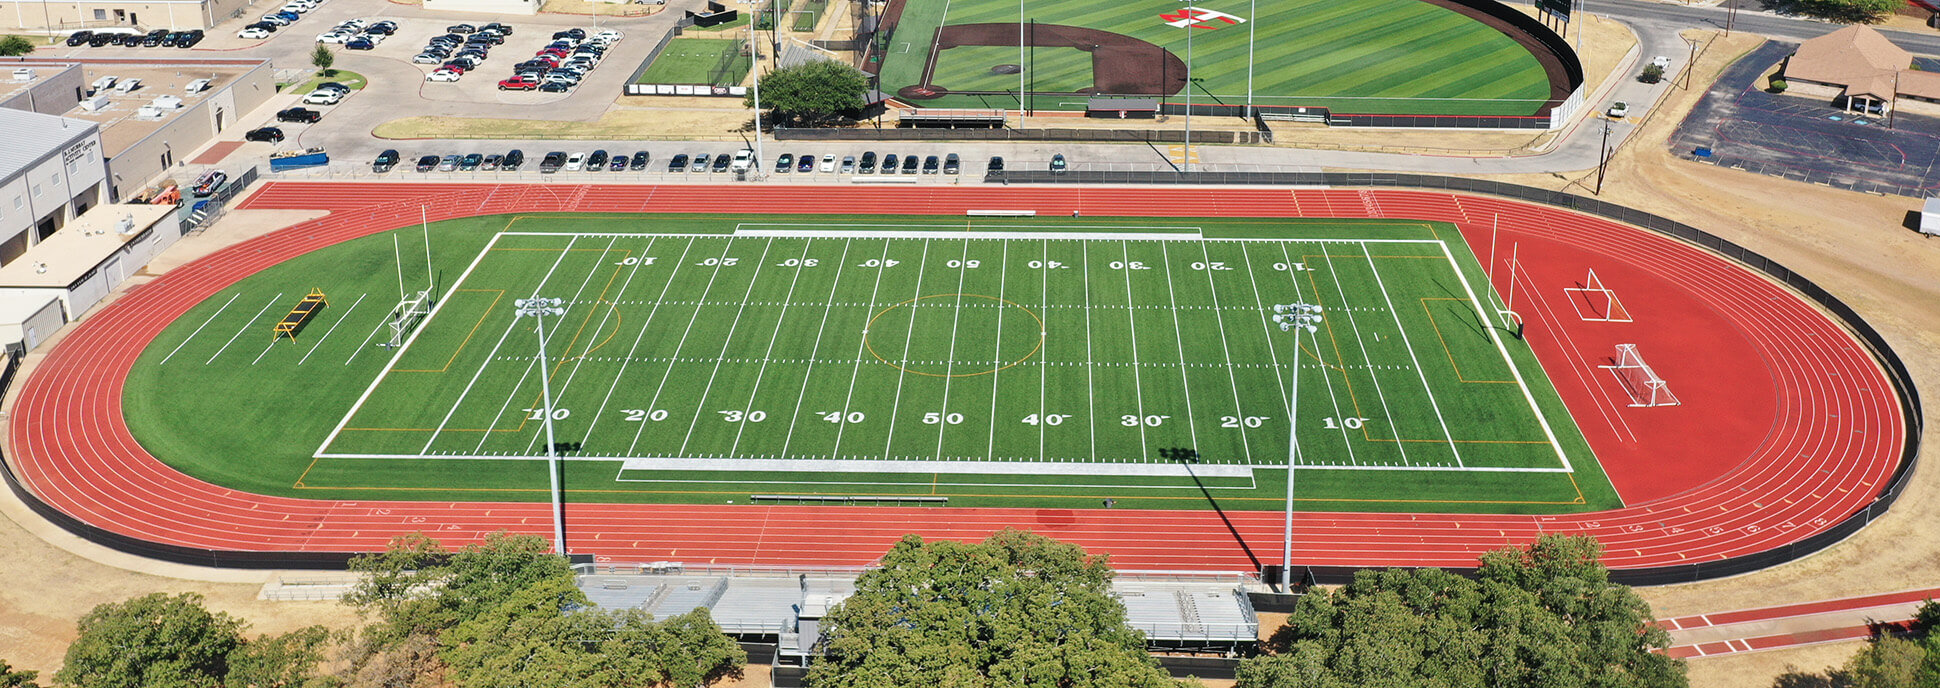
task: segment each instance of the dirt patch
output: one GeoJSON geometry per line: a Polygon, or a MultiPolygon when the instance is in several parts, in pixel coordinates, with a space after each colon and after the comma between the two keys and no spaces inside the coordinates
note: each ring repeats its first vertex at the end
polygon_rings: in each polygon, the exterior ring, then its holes
{"type": "Polygon", "coordinates": [[[650,108],[629,105],[610,109],[596,120],[584,122],[568,121],[443,117],[410,117],[383,123],[373,130],[374,137],[390,139],[549,139],[572,140],[740,140],[739,131],[752,121],[752,113],[736,98],[626,98],[664,106],[650,108]],[[716,107],[682,106],[673,104],[677,101],[701,101],[716,107]]]}
{"type": "Polygon", "coordinates": [[[1820,672],[1829,667],[1839,666],[1865,646],[1865,641],[1851,641],[1777,650],[1744,653],[1688,660],[1689,676],[1691,688],[1760,688],[1773,685],[1776,677],[1789,672],[1820,672]]]}

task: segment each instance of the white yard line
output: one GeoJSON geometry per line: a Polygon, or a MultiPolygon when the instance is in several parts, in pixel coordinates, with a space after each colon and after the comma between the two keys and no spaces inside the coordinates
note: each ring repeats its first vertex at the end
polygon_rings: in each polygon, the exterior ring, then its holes
{"type": "MultiPolygon", "coordinates": [[[[1313,342],[1317,369],[1321,371],[1321,376],[1327,390],[1335,418],[1345,417],[1337,393],[1330,377],[1324,361],[1319,357],[1322,349],[1317,337],[1311,338],[1313,342]]],[[[1280,248],[1284,259],[1289,268],[1288,275],[1295,292],[1296,302],[1305,302],[1299,279],[1291,269],[1296,263],[1291,258],[1290,253],[1283,242],[1280,248]]],[[[1348,428],[1342,425],[1339,429],[1350,464],[1358,464],[1358,459],[1354,456],[1353,442],[1348,428]]],[[[1301,353],[1296,346],[1294,354],[1295,384],[1297,384],[1298,369],[1301,363],[1301,353]]],[[[1323,326],[1331,335],[1333,327],[1329,324],[1323,326]]],[[[1294,412],[1289,397],[1289,416],[1294,412]]],[[[1348,373],[1343,367],[1341,373],[1345,380],[1348,373]]],[[[1323,243],[1321,251],[1325,254],[1325,247],[1323,243]]]]}
{"type": "MultiPolygon", "coordinates": [[[[1562,464],[1564,472],[1573,472],[1573,467],[1541,408],[1537,403],[1521,372],[1503,343],[1496,329],[1492,327],[1486,329],[1498,350],[1508,364],[1526,401],[1536,415],[1545,435],[1562,464]]],[[[1452,254],[1447,247],[1446,243],[1442,243],[1441,248],[1452,269],[1456,270],[1457,281],[1462,284],[1471,304],[1479,309],[1482,303],[1466,276],[1462,274],[1452,254]]],[[[1485,318],[1483,322],[1493,322],[1485,318]]]]}
{"type": "MultiPolygon", "coordinates": [[[[824,314],[819,326],[809,357],[810,361],[804,374],[798,398],[790,417],[790,424],[780,453],[777,458],[786,459],[795,430],[799,425],[801,411],[812,377],[816,360],[819,356],[819,351],[835,301],[835,295],[839,288],[842,274],[847,262],[854,238],[845,238],[842,255],[837,264],[837,269],[828,294],[825,298],[824,314]]],[[[846,424],[846,408],[842,415],[838,417],[837,425],[846,424]]]]}
{"type": "Polygon", "coordinates": [[[206,327],[240,296],[240,292],[237,292],[214,313],[199,326],[174,349],[156,365],[164,364],[169,360],[206,327]]]}
{"type": "MultiPolygon", "coordinates": [[[[613,236],[613,240],[607,241],[607,247],[599,253],[599,264],[586,271],[586,281],[583,281],[570,302],[580,302],[580,298],[586,297],[586,291],[594,282],[594,277],[599,277],[599,269],[604,266],[608,256],[613,256],[613,246],[619,243],[619,236],[613,236]]],[[[580,377],[580,371],[584,366],[584,360],[572,359],[572,372],[566,372],[566,382],[553,391],[553,409],[559,409],[559,401],[566,398],[566,391],[572,390],[572,383],[580,377]]],[[[640,264],[636,261],[627,272],[627,278],[619,286],[619,295],[615,295],[614,301],[627,296],[627,285],[632,285],[632,278],[640,272],[640,264]]],[[[595,338],[617,311],[610,303],[599,316],[599,323],[592,332],[595,338]]],[[[526,442],[526,452],[530,453],[538,446],[540,438],[545,438],[545,432],[533,432],[532,439],[526,442]]],[[[560,351],[556,353],[549,352],[546,357],[558,357],[560,366],[565,366],[568,355],[572,355],[572,351],[560,351]]],[[[586,301],[587,308],[599,308],[599,297],[586,301]]],[[[586,316],[586,320],[580,320],[580,331],[585,331],[587,322],[592,322],[592,316],[586,316]]],[[[551,380],[557,369],[547,365],[547,380],[551,380]]],[[[647,238],[646,243],[646,250],[654,249],[654,238],[647,238]]],[[[597,417],[606,409],[596,409],[593,417],[597,417]]],[[[607,277],[607,283],[613,283],[612,277],[607,277]]],[[[571,346],[573,341],[566,341],[566,345],[571,346]]],[[[578,339],[578,333],[574,333],[574,339],[578,339]]],[[[582,447],[586,443],[582,437],[582,447]]],[[[563,315],[560,320],[554,322],[563,322],[563,315]]],[[[551,343],[547,343],[547,347],[551,347],[551,343]]],[[[519,388],[512,388],[515,392],[519,388]]]]}
{"type": "MultiPolygon", "coordinates": [[[[890,451],[893,442],[903,388],[907,373],[901,361],[907,361],[909,348],[913,340],[913,330],[918,313],[913,308],[910,315],[911,321],[905,336],[905,345],[898,364],[899,373],[896,392],[892,406],[890,421],[883,452],[880,458],[887,459],[891,458],[890,451]]],[[[922,284],[927,263],[928,248],[931,242],[924,240],[922,257],[919,263],[918,273],[911,301],[922,296],[922,284]]]]}
{"type": "MultiPolygon", "coordinates": [[[[939,404],[941,416],[939,420],[935,456],[936,460],[945,460],[942,452],[945,435],[950,425],[950,394],[954,377],[955,350],[959,335],[963,296],[962,291],[967,278],[967,267],[969,239],[965,239],[958,263],[959,280],[956,290],[956,306],[953,312],[953,321],[950,341],[945,360],[945,372],[943,393],[939,404]]],[[[912,311],[912,323],[915,318],[912,311]]],[[[997,339],[1001,339],[1000,331],[997,339]]]]}
{"type": "Polygon", "coordinates": [[[1426,393],[1458,467],[1464,466],[1460,452],[1453,439],[1452,434],[1440,409],[1434,389],[1430,386],[1417,356],[1413,349],[1405,327],[1401,323],[1398,312],[1393,305],[1391,296],[1385,288],[1385,284],[1367,246],[1361,245],[1371,272],[1395,323],[1420,381],[1426,393]]]}
{"type": "MultiPolygon", "coordinates": [[[[858,342],[856,356],[842,410],[844,420],[838,426],[837,436],[831,450],[830,459],[838,458],[841,448],[841,441],[848,425],[847,419],[852,407],[854,390],[868,342],[865,318],[865,328],[858,342]]],[[[886,270],[885,264],[892,240],[883,239],[883,251],[877,262],[877,273],[869,300],[871,310],[864,315],[873,317],[875,308],[873,305],[878,297],[883,274],[886,270]]]]}
{"type": "Polygon", "coordinates": [[[258,318],[282,297],[282,292],[273,297],[234,334],[209,359],[205,361],[205,365],[210,364],[238,338],[252,327],[258,318]]]}
{"type": "MultiPolygon", "coordinates": [[[[1236,418],[1240,419],[1238,430],[1242,440],[1242,447],[1247,459],[1250,463],[1252,458],[1245,420],[1247,416],[1246,409],[1242,408],[1238,390],[1237,379],[1224,324],[1222,311],[1217,293],[1217,286],[1210,269],[1205,271],[1208,281],[1210,297],[1213,303],[1213,310],[1221,337],[1222,350],[1232,391],[1236,418]]],[[[1201,244],[1202,260],[1210,267],[1212,263],[1206,244],[1202,240],[1201,244]]]]}
{"type": "MultiPolygon", "coordinates": [[[[1037,458],[1043,461],[1048,428],[1044,418],[1046,412],[1048,381],[1050,374],[1050,366],[1040,366],[1039,425],[1038,423],[1039,439],[1037,458]]],[[[1041,279],[1040,288],[1040,300],[1043,317],[1048,318],[1050,313],[1048,298],[1048,270],[1040,270],[1041,279]]],[[[1041,250],[1041,261],[1048,261],[1048,240],[1040,240],[1041,250]]],[[[1048,319],[1045,323],[1045,330],[1039,335],[1048,339],[1048,319]]]]}
{"type": "MultiPolygon", "coordinates": [[[[1099,420],[1095,410],[1096,391],[1095,378],[1096,363],[1093,353],[1091,318],[1091,292],[1089,278],[1089,242],[1080,242],[1081,254],[1084,258],[1082,264],[1085,300],[1085,310],[1083,314],[1085,325],[1087,391],[1086,398],[1091,433],[1089,459],[1096,461],[1099,456],[1097,448],[1097,424],[1099,420]]],[[[1049,265],[1048,250],[1043,265],[1049,265]]],[[[1048,284],[1048,269],[1043,269],[1044,273],[1048,284]]],[[[1049,370],[1047,366],[1045,375],[1048,379],[1049,370]]],[[[1131,309],[1127,308],[1128,315],[1131,309]]]]}
{"type": "MultiPolygon", "coordinates": [[[[391,359],[353,405],[343,416],[314,453],[313,457],[330,456],[324,452],[333,442],[350,420],[389,374],[397,361],[423,331],[428,328],[420,326],[414,330],[404,343],[393,352],[391,359]]],[[[501,235],[495,235],[479,251],[471,262],[452,285],[453,291],[464,282],[496,244],[501,235]]],[[[439,301],[424,318],[424,322],[430,323],[440,312],[448,301],[439,301]]],[[[368,337],[346,361],[347,366],[369,341],[368,337]]],[[[384,325],[380,318],[379,329],[384,325]]]]}
{"type": "MultiPolygon", "coordinates": [[[[669,354],[668,365],[645,409],[650,413],[658,408],[658,401],[679,362],[680,351],[705,307],[697,306],[676,345],[669,354]]],[[[699,300],[704,303],[720,273],[724,260],[737,239],[728,237],[719,256],[715,257],[713,268],[704,287],[699,300]]],[[[642,421],[624,454],[630,456],[635,454],[634,450],[645,429],[650,423],[642,421]]],[[[697,416],[700,409],[696,408],[697,416]]]]}
{"type": "MultiPolygon", "coordinates": [[[[690,236],[680,255],[675,261],[667,282],[656,299],[635,338],[629,348],[627,355],[620,368],[615,374],[603,399],[600,408],[602,412],[596,416],[586,431],[584,441],[590,443],[593,432],[606,415],[606,410],[626,371],[638,349],[671,287],[678,279],[678,273],[685,263],[689,251],[696,240],[690,236]]],[[[654,421],[643,416],[639,421],[642,425],[654,421]]],[[[641,410],[649,415],[654,410],[650,408],[641,410]]]]}
{"type": "MultiPolygon", "coordinates": [[[[773,239],[769,239],[764,245],[761,255],[755,263],[755,273],[750,280],[742,298],[742,305],[738,309],[720,350],[715,357],[715,364],[707,383],[696,403],[696,412],[676,454],[684,457],[707,401],[722,364],[745,311],[746,302],[752,294],[762,275],[760,268],[765,265],[766,257],[773,246],[773,239]]],[[[741,423],[753,422],[744,416],[741,423]]]]}
{"type": "MultiPolygon", "coordinates": [[[[1145,421],[1146,415],[1143,403],[1135,319],[1135,308],[1127,308],[1128,326],[1132,357],[1131,373],[1135,383],[1135,395],[1138,415],[1137,424],[1142,444],[1138,456],[1141,461],[1150,455],[1150,450],[1145,421]]],[[[1129,268],[1130,264],[1128,242],[1121,240],[1121,257],[1127,268],[1121,271],[1126,286],[1127,306],[1136,305],[1131,289],[1129,268]]],[[[1094,387],[1093,396],[1097,393],[1094,387]]]]}
{"type": "MultiPolygon", "coordinates": [[[[1323,244],[1321,251],[1324,258],[1327,262],[1330,277],[1335,284],[1340,301],[1340,310],[1346,313],[1349,325],[1363,355],[1363,363],[1372,367],[1373,363],[1368,351],[1365,338],[1361,336],[1352,306],[1349,302],[1331,256],[1323,244]]],[[[1369,367],[1369,376],[1375,388],[1376,395],[1395,441],[1395,445],[1404,465],[1413,465],[1407,457],[1406,443],[1402,441],[1402,432],[1385,400],[1385,395],[1381,388],[1378,372],[1369,367]]],[[[1339,423],[1345,432],[1347,425],[1344,421],[1339,423]]]]}
{"type": "MultiPolygon", "coordinates": [[[[498,350],[516,328],[517,318],[510,319],[499,339],[495,343],[493,348],[483,360],[459,396],[452,404],[430,438],[418,453],[422,455],[428,454],[431,446],[442,432],[477,382],[496,356],[498,350]]],[[[579,237],[574,235],[560,252],[560,255],[535,287],[533,297],[537,295],[569,253],[579,237]]],[[[408,344],[400,348],[387,368],[386,375],[407,348],[408,344]]],[[[419,327],[413,334],[412,341],[427,328],[419,327]]],[[[493,249],[490,245],[481,251],[481,257],[493,249]]],[[[443,307],[443,301],[438,306],[443,307]]]]}
{"type": "Polygon", "coordinates": [[[360,296],[343,314],[305,354],[299,361],[298,365],[303,364],[311,355],[315,353],[329,336],[342,324],[346,321],[355,309],[369,294],[365,293],[360,296]]]}
{"type": "Polygon", "coordinates": [[[1169,255],[1169,245],[1161,244],[1170,308],[1169,312],[1174,322],[1173,328],[1180,364],[1180,370],[1183,394],[1186,404],[1186,421],[1189,431],[1192,445],[1195,449],[1200,446],[1196,431],[1197,419],[1192,402],[1193,396],[1190,390],[1189,373],[1184,354],[1183,337],[1182,329],[1177,316],[1178,308],[1173,276],[1173,270],[1169,255]]]}
{"type": "MultiPolygon", "coordinates": [[[[999,307],[998,312],[993,359],[992,383],[990,411],[988,415],[989,427],[985,457],[995,456],[994,443],[995,429],[997,425],[997,403],[1001,370],[1005,365],[1002,353],[1002,325],[1005,308],[999,307]]],[[[1008,241],[1001,241],[999,301],[1004,301],[1007,282],[1008,241]]],[[[1007,301],[999,305],[1008,305],[1007,301]]]]}
{"type": "MultiPolygon", "coordinates": [[[[776,318],[770,342],[763,354],[763,360],[750,391],[748,401],[743,410],[743,418],[752,411],[773,352],[788,311],[788,304],[791,302],[800,277],[805,268],[805,260],[814,243],[814,238],[808,238],[804,243],[802,254],[796,258],[796,270],[784,299],[781,312],[776,318]]],[[[730,444],[729,456],[737,456],[739,444],[750,422],[743,422],[737,430],[734,441],[730,444]]],[[[793,417],[790,421],[792,430],[793,417]]]]}

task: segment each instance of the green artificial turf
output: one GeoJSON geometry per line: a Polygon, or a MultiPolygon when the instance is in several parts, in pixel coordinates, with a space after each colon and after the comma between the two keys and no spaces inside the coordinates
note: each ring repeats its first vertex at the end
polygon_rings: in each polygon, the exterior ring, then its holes
{"type": "MultiPolygon", "coordinates": [[[[1418,0],[1364,0],[1348,3],[1313,0],[1262,0],[1256,12],[1239,3],[1196,5],[1251,19],[1249,23],[1196,30],[1188,46],[1187,29],[1167,26],[1159,15],[1182,7],[1175,0],[1127,0],[1123,2],[1022,3],[1002,0],[908,0],[886,51],[880,79],[886,92],[919,83],[939,25],[1030,22],[1087,27],[1115,32],[1160,45],[1191,65],[1197,102],[1246,103],[1250,61],[1253,99],[1257,105],[1322,106],[1344,113],[1487,115],[1530,115],[1549,98],[1549,83],[1537,59],[1506,34],[1456,12],[1418,0]]],[[[964,76],[987,71],[995,62],[1016,63],[1016,47],[991,52],[960,47],[943,50],[937,60],[935,85],[968,84],[1005,95],[949,95],[922,103],[929,107],[1016,107],[1017,78],[966,81],[964,76]]],[[[1053,92],[1076,80],[1089,86],[1090,62],[1046,61],[1046,50],[1037,51],[1038,92],[1053,92]]],[[[1081,107],[1083,102],[1065,97],[1034,97],[1033,107],[1048,109],[1081,107]]]]}
{"type": "Polygon", "coordinates": [[[929,217],[526,216],[470,218],[431,225],[432,267],[443,303],[401,352],[379,346],[399,289],[394,255],[403,255],[407,291],[427,283],[423,240],[417,229],[366,237],[302,256],[249,277],[191,310],[155,340],[130,376],[125,401],[130,425],[150,452],[195,477],[256,493],[336,498],[545,499],[541,375],[549,376],[557,440],[568,457],[567,488],[583,499],[629,502],[716,502],[758,494],[941,495],[965,506],[1090,506],[1107,497],[1124,507],[1275,509],[1283,500],[1295,334],[1272,328],[1265,305],[1302,299],[1326,308],[1319,331],[1298,336],[1302,508],[1552,513],[1608,508],[1619,502],[1531,352],[1478,313],[1468,291],[1484,283],[1476,260],[1451,226],[1417,222],[1071,218],[940,223],[929,217]],[[293,340],[271,341],[271,325],[314,288],[331,301],[293,340]],[[548,357],[540,364],[535,321],[514,316],[512,301],[534,295],[560,299],[565,314],[545,317],[548,357]],[[738,471],[736,461],[855,460],[859,467],[792,463],[738,471]],[[1193,452],[1192,475],[1178,475],[1179,451],[1193,452]],[[671,469],[654,458],[715,459],[671,469]],[[877,471],[884,460],[935,462],[877,471]]]}
{"type": "Polygon", "coordinates": [[[702,38],[673,38],[635,82],[649,84],[685,84],[726,86],[739,85],[746,76],[751,65],[751,59],[740,53],[746,45],[745,41],[730,39],[702,38]]]}

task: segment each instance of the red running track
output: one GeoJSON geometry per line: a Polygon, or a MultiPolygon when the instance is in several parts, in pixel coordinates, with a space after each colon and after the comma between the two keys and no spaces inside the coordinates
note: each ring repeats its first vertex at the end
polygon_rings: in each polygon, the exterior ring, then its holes
{"type": "MultiPolygon", "coordinates": [[[[1629,507],[1596,513],[1542,516],[1470,514],[1299,513],[1294,558],[1305,565],[1474,565],[1478,554],[1556,532],[1591,534],[1605,543],[1612,568],[1640,568],[1710,561],[1771,550],[1825,530],[1870,502],[1893,473],[1906,440],[1895,390],[1861,343],[1815,307],[1761,275],[1675,240],[1594,217],[1490,197],[1400,190],[1174,189],[983,187],[921,188],[415,184],[275,182],[245,201],[243,208],[327,208],[332,214],[220,250],[139,287],[79,324],[21,385],[11,422],[11,454],[26,485],[51,505],[94,526],[155,542],[230,551],[373,551],[397,534],[422,530],[461,544],[498,529],[544,535],[551,528],[546,504],[307,500],[247,494],[189,478],[145,452],[120,415],[122,384],[143,346],[188,308],[260,269],[326,245],[418,222],[421,205],[432,220],[510,212],[739,212],[962,214],[968,209],[1029,208],[1047,215],[1148,216],[1382,217],[1454,221],[1484,255],[1491,225],[1499,215],[1502,241],[1494,272],[1498,291],[1516,279],[1530,340],[1629,507]],[[1617,337],[1639,342],[1660,361],[1686,406],[1631,410],[1598,364],[1617,337]],[[1632,299],[1625,305],[1644,318],[1665,318],[1678,328],[1580,322],[1562,293],[1592,267],[1632,299]],[[1512,245],[1520,253],[1521,270],[1506,263],[1512,245]]],[[[1250,570],[1279,558],[1280,512],[1230,512],[1196,511],[575,504],[567,506],[571,549],[619,561],[675,560],[727,564],[854,565],[870,562],[906,532],[937,538],[979,538],[1006,526],[1028,528],[1109,554],[1126,569],[1250,570]]]]}

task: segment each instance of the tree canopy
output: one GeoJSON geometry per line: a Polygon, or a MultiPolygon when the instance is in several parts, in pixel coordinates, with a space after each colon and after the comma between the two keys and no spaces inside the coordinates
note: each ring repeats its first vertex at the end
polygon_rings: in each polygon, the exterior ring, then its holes
{"type": "Polygon", "coordinates": [[[26,37],[17,35],[0,36],[0,56],[18,56],[32,53],[35,49],[34,43],[26,37]]]}
{"type": "Polygon", "coordinates": [[[1237,688],[1345,688],[1363,685],[1500,688],[1570,686],[1597,688],[1680,688],[1686,684],[1682,662],[1650,651],[1668,646],[1668,635],[1651,625],[1649,606],[1625,586],[1613,584],[1598,559],[1602,549],[1593,539],[1546,535],[1527,549],[1507,549],[1485,554],[1474,580],[1439,569],[1361,570],[1351,583],[1330,593],[1306,594],[1268,644],[1269,654],[1243,661],[1238,673],[1237,688]]]}
{"type": "Polygon", "coordinates": [[[346,600],[376,615],[380,619],[367,630],[367,642],[354,673],[375,684],[392,677],[443,674],[461,688],[490,688],[537,685],[583,688],[653,687],[688,688],[739,675],[746,662],[745,652],[719,629],[704,608],[660,621],[639,610],[602,610],[591,607],[565,558],[553,554],[543,538],[498,533],[452,554],[424,535],[400,536],[385,552],[354,558],[351,569],[368,574],[346,600]]]}
{"type": "MultiPolygon", "coordinates": [[[[838,115],[857,111],[865,105],[863,98],[868,88],[867,79],[863,73],[845,64],[823,60],[816,60],[776,70],[761,78],[759,89],[761,106],[769,110],[775,122],[807,126],[819,125],[838,115]]],[[[745,102],[748,107],[754,107],[754,94],[750,93],[745,102]]]]}
{"type": "Polygon", "coordinates": [[[1079,547],[1021,531],[1005,530],[980,543],[927,542],[911,534],[884,555],[881,568],[865,572],[857,581],[856,592],[821,620],[825,655],[811,665],[806,684],[818,688],[885,688],[915,686],[962,688],[1053,686],[1060,688],[1175,688],[1179,685],[1145,652],[1143,635],[1127,624],[1123,606],[1110,595],[1111,568],[1103,556],[1089,556],[1079,547]]]}
{"type": "Polygon", "coordinates": [[[1902,0],[1785,0],[1778,5],[1781,11],[1798,14],[1840,23],[1876,23],[1882,21],[1906,3],[1902,0]]]}
{"type": "Polygon", "coordinates": [[[25,670],[15,670],[6,660],[0,660],[0,688],[40,688],[37,682],[38,672],[25,670]]]}
{"type": "Polygon", "coordinates": [[[79,621],[77,638],[67,651],[63,668],[55,675],[58,683],[83,688],[168,688],[215,685],[226,675],[228,654],[242,644],[242,623],[230,615],[207,611],[200,595],[189,593],[173,596],[157,593],[121,602],[98,605],[79,621]]]}

